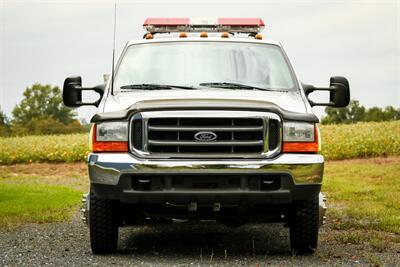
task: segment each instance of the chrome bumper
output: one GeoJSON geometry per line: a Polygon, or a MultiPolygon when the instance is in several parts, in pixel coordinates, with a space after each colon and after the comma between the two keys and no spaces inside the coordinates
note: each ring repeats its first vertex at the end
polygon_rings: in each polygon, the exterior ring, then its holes
{"type": "Polygon", "coordinates": [[[121,174],[166,174],[170,173],[189,174],[215,173],[216,174],[257,174],[286,173],[290,175],[293,179],[294,184],[298,185],[305,184],[321,184],[323,176],[324,159],[322,155],[316,154],[282,154],[274,159],[240,160],[186,160],[182,159],[164,160],[157,160],[139,159],[127,153],[92,153],[88,155],[89,174],[91,183],[95,184],[114,185],[118,185],[121,174]]]}

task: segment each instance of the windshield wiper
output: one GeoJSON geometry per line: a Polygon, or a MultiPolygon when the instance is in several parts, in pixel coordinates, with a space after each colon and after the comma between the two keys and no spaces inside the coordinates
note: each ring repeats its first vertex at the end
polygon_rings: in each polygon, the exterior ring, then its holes
{"type": "Polygon", "coordinates": [[[190,89],[196,89],[190,86],[173,85],[157,84],[132,84],[130,85],[124,85],[119,88],[124,89],[135,89],[154,90],[169,90],[175,88],[192,90],[190,89]]]}
{"type": "Polygon", "coordinates": [[[242,84],[238,83],[222,82],[210,82],[208,83],[201,83],[198,85],[203,86],[212,87],[216,88],[229,89],[237,89],[256,90],[260,90],[277,91],[281,91],[267,88],[262,88],[249,85],[242,84]]]}

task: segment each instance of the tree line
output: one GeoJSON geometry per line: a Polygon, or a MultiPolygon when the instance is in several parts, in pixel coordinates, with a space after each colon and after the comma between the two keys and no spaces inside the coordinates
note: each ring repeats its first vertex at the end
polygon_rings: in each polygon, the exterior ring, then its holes
{"type": "Polygon", "coordinates": [[[14,136],[31,135],[54,134],[75,133],[79,133],[88,131],[88,125],[82,125],[76,117],[76,113],[72,109],[65,106],[62,100],[62,92],[58,86],[44,85],[37,83],[31,86],[26,88],[23,94],[23,98],[19,104],[15,106],[12,112],[12,118],[8,118],[0,108],[0,136],[14,136]]]}
{"type": "Polygon", "coordinates": [[[396,108],[392,106],[388,106],[384,108],[375,107],[367,108],[363,106],[356,100],[351,100],[349,105],[344,108],[338,108],[326,107],[325,110],[326,115],[322,117],[321,124],[347,124],[359,122],[378,122],[385,121],[400,120],[400,108],[396,108]]]}

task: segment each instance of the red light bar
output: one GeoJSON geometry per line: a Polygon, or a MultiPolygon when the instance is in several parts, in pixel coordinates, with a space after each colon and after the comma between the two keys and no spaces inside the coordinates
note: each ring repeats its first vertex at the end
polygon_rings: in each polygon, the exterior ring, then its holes
{"type": "Polygon", "coordinates": [[[262,19],[260,18],[219,18],[218,20],[218,24],[225,26],[257,26],[264,27],[265,25],[262,19]]]}
{"type": "Polygon", "coordinates": [[[190,21],[190,19],[188,18],[147,18],[144,23],[143,26],[148,26],[152,25],[157,26],[169,26],[188,25],[190,21]]]}
{"type": "Polygon", "coordinates": [[[188,18],[147,18],[143,25],[147,32],[152,34],[157,33],[186,32],[226,32],[256,34],[260,32],[265,25],[261,18],[219,18],[218,20],[198,19],[191,20],[188,18]]]}

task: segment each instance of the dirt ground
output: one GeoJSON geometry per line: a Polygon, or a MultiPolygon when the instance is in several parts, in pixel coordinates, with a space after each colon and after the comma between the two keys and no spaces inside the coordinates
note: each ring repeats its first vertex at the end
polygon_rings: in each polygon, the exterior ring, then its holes
{"type": "Polygon", "coordinates": [[[238,228],[231,228],[211,222],[201,223],[176,223],[165,225],[157,225],[121,228],[118,254],[103,256],[92,255],[89,243],[88,229],[81,221],[78,214],[69,222],[43,224],[33,224],[22,226],[12,231],[0,232],[0,266],[79,266],[86,265],[107,266],[111,265],[122,266],[341,266],[400,266],[400,243],[389,244],[381,248],[371,247],[362,240],[356,244],[346,243],[346,239],[338,239],[337,236],[343,236],[343,231],[332,230],[326,225],[321,228],[319,246],[317,252],[310,256],[300,256],[292,255],[289,249],[288,229],[276,224],[251,224],[242,226],[238,228]]]}

